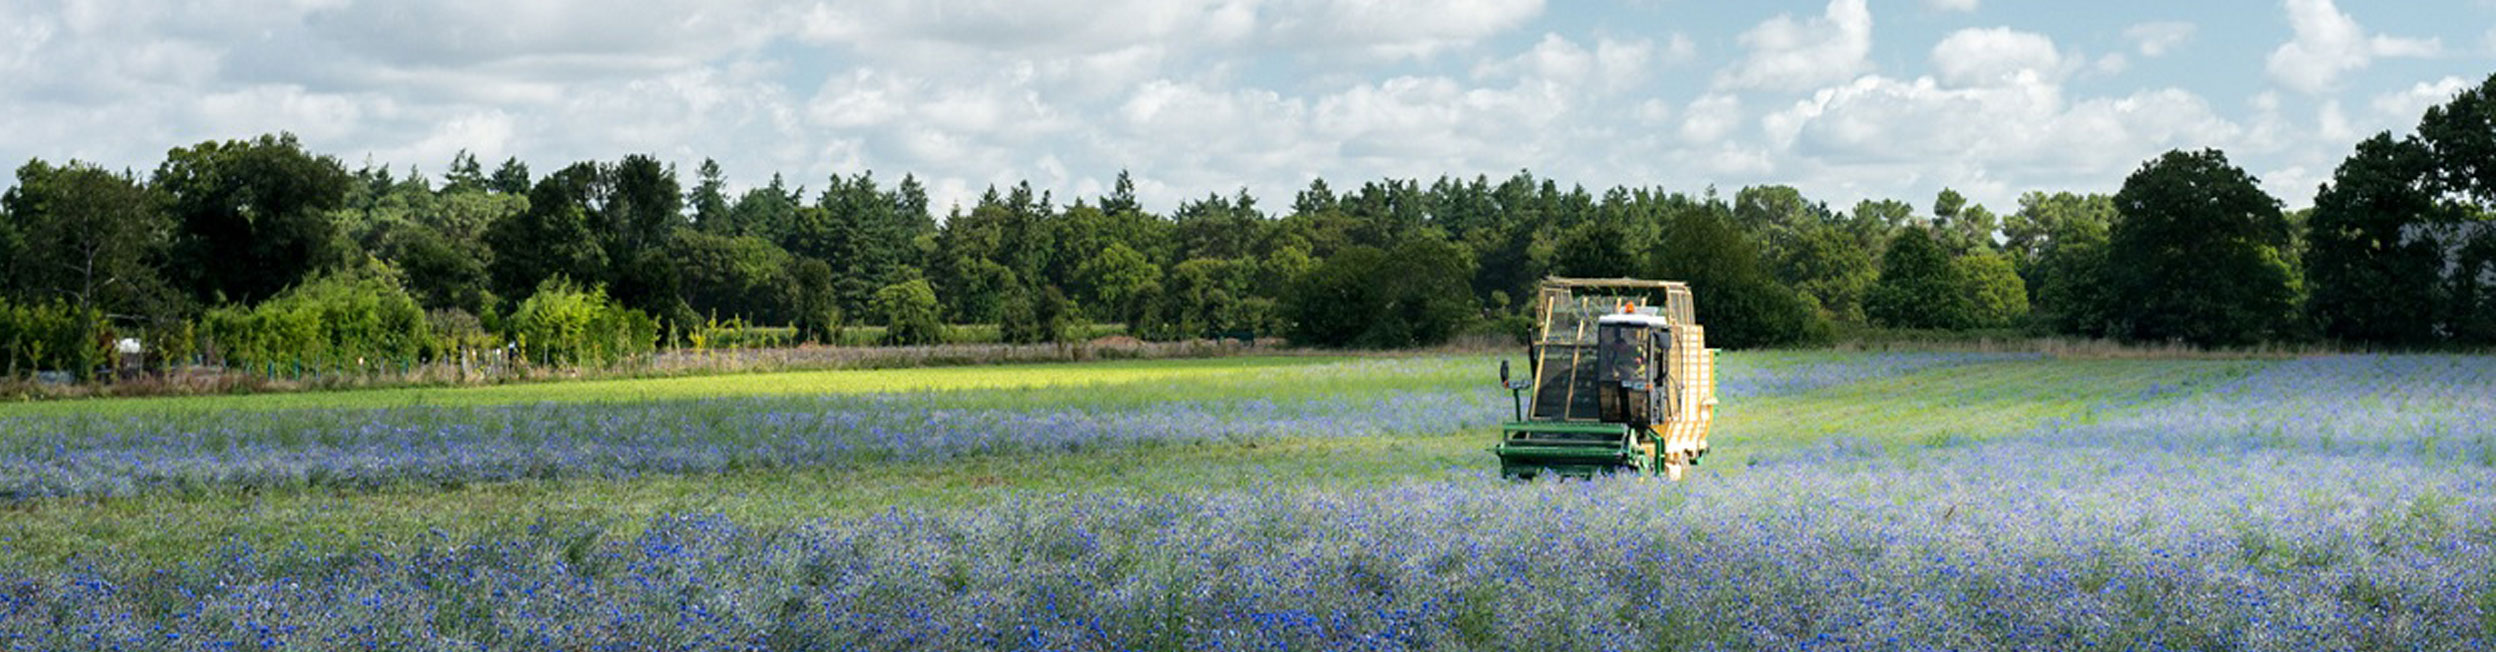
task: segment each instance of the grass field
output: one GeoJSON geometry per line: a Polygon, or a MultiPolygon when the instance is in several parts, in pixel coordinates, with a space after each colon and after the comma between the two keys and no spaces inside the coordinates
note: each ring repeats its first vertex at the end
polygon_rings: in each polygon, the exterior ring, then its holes
{"type": "Polygon", "coordinates": [[[0,647],[31,649],[274,649],[401,646],[411,649],[1637,649],[1842,647],[2295,649],[2472,648],[2496,638],[2496,359],[2422,356],[2244,360],[2076,360],[2028,355],[1725,353],[1716,451],[1689,481],[1511,482],[1496,479],[1486,446],[1510,404],[1493,380],[1497,357],[1256,358],[774,374],[485,387],[25,404],[0,406],[0,647]]]}

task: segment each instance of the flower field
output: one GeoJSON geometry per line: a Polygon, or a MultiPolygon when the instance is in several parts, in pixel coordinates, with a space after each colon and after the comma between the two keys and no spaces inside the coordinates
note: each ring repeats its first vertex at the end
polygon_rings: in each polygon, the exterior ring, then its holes
{"type": "Polygon", "coordinates": [[[630,403],[1,416],[0,480],[14,509],[0,524],[0,549],[128,521],[152,527],[237,518],[267,525],[168,560],[110,548],[0,558],[0,649],[1277,649],[2470,649],[2496,646],[2496,360],[2481,357],[2353,356],[2261,361],[2074,361],[2016,355],[1726,354],[1720,451],[1688,481],[1506,482],[1492,476],[1486,428],[1508,409],[1482,358],[1327,360],[1226,376],[979,392],[947,390],[804,398],[752,396],[630,403]],[[274,505],[306,500],[369,512],[471,483],[536,489],[513,515],[606,496],[586,487],[760,477],[762,486],[905,469],[938,476],[1005,456],[1086,469],[1144,466],[1180,489],[1099,471],[1057,490],[970,487],[959,501],[899,499],[862,515],[761,519],[731,506],[617,519],[528,518],[477,523],[449,513],[406,517],[440,526],[430,533],[313,529],[274,505]],[[1345,450],[1396,455],[1344,462],[1345,450]]]}

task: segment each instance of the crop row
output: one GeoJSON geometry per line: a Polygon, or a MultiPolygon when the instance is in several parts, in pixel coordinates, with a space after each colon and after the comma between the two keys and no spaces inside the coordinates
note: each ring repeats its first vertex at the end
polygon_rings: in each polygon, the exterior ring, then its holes
{"type": "MultiPolygon", "coordinates": [[[[1141,402],[1109,400],[1009,405],[1022,399],[966,391],[788,398],[731,398],[656,402],[70,416],[0,419],[0,468],[0,500],[287,488],[350,488],[715,472],[754,468],[839,467],[989,454],[1049,454],[1150,444],[1446,432],[1489,425],[1502,417],[1507,403],[1485,373],[1476,389],[1388,390],[1347,395],[1239,396],[1141,402]]],[[[1903,355],[1757,366],[1729,374],[1724,387],[1735,396],[1794,391],[1986,358],[1903,355]]],[[[1267,375],[1289,382],[1393,381],[1442,377],[1450,372],[1447,361],[1383,359],[1283,369],[1267,375]]],[[[1120,386],[1046,391],[1055,397],[1116,391],[1120,386]]]]}
{"type": "Polygon", "coordinates": [[[1843,444],[1677,485],[1641,479],[1521,485],[1478,476],[1343,493],[1284,486],[1212,494],[1031,497],[974,510],[896,511],[860,520],[760,529],[712,517],[667,517],[628,537],[558,524],[478,538],[396,542],[400,553],[345,555],[237,548],[174,569],[116,563],[108,555],[67,571],[0,571],[0,645],[25,649],[350,647],[376,649],[1643,649],[1674,647],[1805,648],[2469,649],[2496,642],[2496,469],[2470,455],[2420,455],[2427,443],[2485,436],[2483,388],[2496,380],[2496,360],[2404,357],[2298,360],[2183,397],[2150,390],[2138,405],[1988,443],[1923,450],[1918,457],[1851,453],[1843,444]],[[2309,446],[2341,423],[2380,423],[2367,448],[2309,446]]]}

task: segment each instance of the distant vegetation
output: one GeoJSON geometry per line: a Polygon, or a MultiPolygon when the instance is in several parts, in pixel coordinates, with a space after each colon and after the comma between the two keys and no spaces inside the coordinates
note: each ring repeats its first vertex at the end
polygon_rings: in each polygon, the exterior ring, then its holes
{"type": "Polygon", "coordinates": [[[572,163],[541,176],[516,158],[491,169],[463,152],[437,177],[371,163],[354,170],[281,134],[177,148],[150,174],[30,160],[0,200],[0,374],[57,370],[85,378],[135,343],[148,367],[190,364],[330,369],[392,367],[498,351],[548,364],[603,364],[659,348],[710,347],[721,323],[785,329],[785,343],[855,341],[843,332],[869,326],[886,345],[944,341],[948,324],[991,324],[1007,343],[1066,342],[1105,322],[1147,341],[1279,335],[1311,347],[1431,346],[1464,333],[1520,333],[1536,281],[1546,275],[1655,277],[1692,281],[1713,342],[1734,347],[1812,344],[1868,328],[2021,332],[2214,347],[2299,342],[2434,348],[2496,344],[2496,83],[2494,79],[2426,112],[2415,135],[2382,134],[2359,144],[2306,211],[2287,212],[2219,151],[2174,151],[2144,162],[2113,196],[2029,192],[2005,215],[1944,189],[1923,212],[1904,200],[1874,199],[1836,210],[1788,186],[1744,187],[1729,197],[1626,186],[1595,192],[1534,176],[1375,180],[1341,192],[1319,178],[1274,211],[1244,191],[1183,202],[1165,214],[1146,211],[1124,171],[1106,197],[1057,197],[1017,183],[936,218],[918,180],[836,175],[812,189],[779,179],[732,196],[719,166],[706,160],[688,179],[651,156],[572,163]]]}

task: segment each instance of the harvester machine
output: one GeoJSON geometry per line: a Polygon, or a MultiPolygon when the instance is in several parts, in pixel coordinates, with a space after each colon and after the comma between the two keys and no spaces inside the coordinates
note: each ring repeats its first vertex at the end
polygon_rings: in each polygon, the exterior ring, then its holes
{"type": "Polygon", "coordinates": [[[1579,478],[1625,470],[1679,479],[1689,465],[1697,464],[1708,451],[1707,436],[1715,404],[1714,351],[1706,348],[1701,326],[1695,322],[1691,291],[1685,283],[1652,280],[1547,278],[1534,301],[1540,327],[1528,348],[1529,367],[1523,378],[1511,378],[1509,363],[1501,362],[1500,379],[1512,393],[1513,420],[1502,425],[1501,441],[1491,450],[1500,457],[1503,476],[1529,478],[1546,473],[1579,478]]]}

